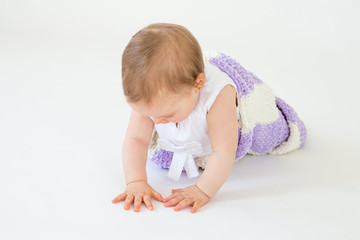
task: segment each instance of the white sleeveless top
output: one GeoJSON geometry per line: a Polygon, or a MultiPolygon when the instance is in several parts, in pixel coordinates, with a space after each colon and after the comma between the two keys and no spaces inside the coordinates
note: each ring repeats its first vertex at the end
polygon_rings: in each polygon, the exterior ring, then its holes
{"type": "Polygon", "coordinates": [[[208,134],[208,127],[206,119],[206,116],[214,102],[217,96],[224,87],[229,84],[233,86],[236,90],[236,85],[230,77],[208,61],[207,53],[205,51],[204,58],[204,64],[206,80],[205,84],[202,90],[200,91],[198,101],[192,113],[184,120],[176,125],[176,123],[171,122],[164,124],[155,124],[155,130],[158,132],[159,140],[161,139],[171,143],[176,146],[183,146],[190,142],[197,142],[202,144],[202,151],[196,151],[196,154],[192,153],[193,156],[202,156],[211,154],[212,150],[210,140],[208,134]]]}

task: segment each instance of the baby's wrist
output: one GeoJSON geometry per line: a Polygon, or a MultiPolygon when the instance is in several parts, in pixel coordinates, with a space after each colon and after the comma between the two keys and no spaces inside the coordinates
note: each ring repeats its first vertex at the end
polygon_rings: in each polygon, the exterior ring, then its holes
{"type": "Polygon", "coordinates": [[[127,186],[132,183],[139,182],[147,182],[147,180],[141,179],[137,180],[133,180],[126,183],[126,187],[127,186]]]}
{"type": "Polygon", "coordinates": [[[210,199],[211,198],[210,195],[203,190],[196,184],[194,186],[206,196],[210,199]]]}

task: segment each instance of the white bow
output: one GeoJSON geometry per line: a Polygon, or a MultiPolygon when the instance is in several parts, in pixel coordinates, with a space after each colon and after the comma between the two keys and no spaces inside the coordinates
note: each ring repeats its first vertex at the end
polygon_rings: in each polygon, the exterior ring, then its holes
{"type": "Polygon", "coordinates": [[[183,146],[177,146],[168,141],[162,139],[158,139],[158,143],[160,148],[165,149],[163,150],[174,152],[171,164],[169,170],[168,175],[172,180],[178,181],[184,167],[186,171],[188,178],[191,178],[199,176],[198,168],[195,164],[194,160],[193,155],[201,155],[203,151],[202,144],[199,142],[194,141],[187,143],[183,146]]]}

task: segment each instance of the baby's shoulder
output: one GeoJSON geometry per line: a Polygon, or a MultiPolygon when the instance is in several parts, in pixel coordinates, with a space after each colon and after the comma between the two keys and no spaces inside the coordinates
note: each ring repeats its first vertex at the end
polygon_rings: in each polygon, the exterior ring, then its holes
{"type": "Polygon", "coordinates": [[[229,84],[227,85],[226,85],[221,89],[219,93],[216,97],[214,103],[215,104],[222,106],[226,104],[228,105],[231,104],[235,104],[236,107],[237,97],[237,92],[234,86],[229,84]]]}

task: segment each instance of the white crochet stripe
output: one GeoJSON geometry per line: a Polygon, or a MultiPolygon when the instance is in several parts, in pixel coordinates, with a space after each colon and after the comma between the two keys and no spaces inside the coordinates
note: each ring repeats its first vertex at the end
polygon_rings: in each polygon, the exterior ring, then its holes
{"type": "Polygon", "coordinates": [[[253,150],[249,149],[247,153],[248,154],[255,155],[256,156],[267,155],[267,153],[263,153],[265,154],[254,152],[253,150]]]}
{"type": "Polygon", "coordinates": [[[287,153],[296,149],[300,148],[301,140],[301,134],[298,127],[296,123],[287,122],[290,130],[290,134],[289,137],[287,141],[282,143],[277,147],[273,149],[270,153],[271,154],[275,155],[279,155],[287,153]]]}
{"type": "Polygon", "coordinates": [[[275,96],[271,88],[265,83],[259,84],[254,84],[254,88],[252,92],[239,98],[239,108],[241,123],[242,134],[246,134],[254,128],[256,124],[267,124],[272,123],[279,118],[279,112],[275,100],[275,96]]]}

